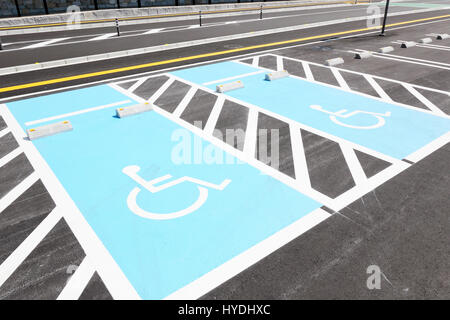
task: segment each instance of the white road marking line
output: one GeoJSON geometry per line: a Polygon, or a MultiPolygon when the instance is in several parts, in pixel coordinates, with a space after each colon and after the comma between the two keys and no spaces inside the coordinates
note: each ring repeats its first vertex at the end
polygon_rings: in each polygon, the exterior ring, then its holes
{"type": "Polygon", "coordinates": [[[92,260],[96,270],[110,293],[114,299],[141,299],[136,291],[110,254],[77,207],[76,205],[41,155],[32,142],[24,139],[26,135],[22,128],[5,105],[0,103],[0,113],[11,130],[12,133],[34,168],[39,174],[41,180],[55,202],[58,209],[61,208],[62,214],[75,236],[86,253],[92,260]]]}
{"type": "Polygon", "coordinates": [[[446,47],[433,45],[425,45],[419,44],[421,45],[415,45],[418,47],[429,49],[439,50],[444,51],[450,51],[450,47],[446,47]]]}
{"type": "Polygon", "coordinates": [[[95,269],[89,257],[87,255],[81,263],[69,280],[57,298],[57,300],[78,300],[81,295],[88,284],[93,275],[94,275],[95,269]]]}
{"type": "Polygon", "coordinates": [[[207,134],[212,135],[223,107],[225,100],[225,99],[224,95],[218,95],[209,117],[204,127],[204,131],[206,135],[207,134]]]}
{"type": "Polygon", "coordinates": [[[245,140],[244,144],[243,151],[249,157],[255,156],[256,154],[257,137],[258,123],[258,113],[259,112],[254,109],[249,109],[247,124],[245,132],[245,140]]]}
{"type": "Polygon", "coordinates": [[[179,104],[173,112],[174,116],[179,117],[180,117],[183,112],[186,108],[189,103],[192,99],[197,91],[197,88],[191,87],[186,94],[179,104]]]}
{"type": "Polygon", "coordinates": [[[189,284],[166,297],[165,300],[182,299],[196,299],[233,277],[265,257],[288,243],[326,219],[332,215],[319,208],[315,210],[288,226],[250,248],[216,268],[207,273],[189,284]]]}
{"type": "Polygon", "coordinates": [[[7,164],[10,161],[23,152],[19,149],[21,148],[17,148],[12,151],[8,153],[8,154],[1,158],[0,159],[0,168],[7,164]]]}
{"type": "Polygon", "coordinates": [[[108,33],[106,34],[92,38],[86,41],[93,41],[104,40],[109,38],[117,34],[115,33],[108,33]]]}
{"type": "Polygon", "coordinates": [[[142,78],[140,79],[129,88],[127,90],[131,92],[133,92],[147,80],[149,78],[142,78]]]}
{"type": "Polygon", "coordinates": [[[368,75],[364,75],[365,78],[373,88],[379,96],[379,97],[388,102],[393,102],[393,100],[391,98],[382,88],[374,79],[373,77],[368,75]]]}
{"type": "Polygon", "coordinates": [[[367,178],[365,174],[357,157],[353,148],[347,144],[341,142],[340,147],[346,161],[354,181],[357,186],[366,183],[367,179],[367,178]]]}
{"type": "Polygon", "coordinates": [[[440,148],[450,142],[450,132],[447,132],[447,133],[418,150],[408,156],[404,158],[415,163],[421,160],[427,156],[440,148]]]}
{"type": "Polygon", "coordinates": [[[301,63],[303,67],[305,74],[307,80],[310,81],[314,81],[314,77],[310,68],[309,63],[305,61],[301,61],[301,63]]]}
{"type": "Polygon", "coordinates": [[[203,83],[203,85],[207,86],[213,84],[219,83],[223,83],[237,79],[246,77],[262,73],[264,72],[262,69],[261,71],[253,72],[239,75],[231,77],[221,79],[203,83]]]}
{"type": "Polygon", "coordinates": [[[10,132],[11,131],[7,128],[4,128],[4,129],[0,131],[0,138],[1,138],[10,132]]]}
{"type": "MultiPolygon", "coordinates": [[[[382,58],[381,56],[397,58],[403,61],[404,60],[410,60],[416,62],[422,62],[427,65],[429,64],[431,65],[450,66],[450,64],[446,63],[429,60],[422,59],[405,56],[390,54],[386,53],[372,52],[373,54],[377,56],[380,55],[379,59],[380,58],[382,58]]],[[[358,51],[362,51],[363,50],[355,49],[358,51]]],[[[410,61],[405,61],[408,62],[410,61]]]]}
{"type": "Polygon", "coordinates": [[[175,80],[174,78],[170,77],[169,77],[163,85],[147,100],[153,104],[172,84],[175,80]]]}
{"type": "Polygon", "coordinates": [[[32,45],[26,46],[20,49],[28,49],[37,48],[45,46],[68,39],[69,38],[57,38],[59,39],[54,39],[37,43],[32,45]]]}
{"type": "Polygon", "coordinates": [[[132,102],[131,100],[125,100],[123,101],[117,102],[110,104],[107,105],[90,108],[85,109],[69,113],[59,115],[46,118],[27,122],[24,125],[29,126],[45,122],[56,120],[58,119],[71,117],[77,115],[86,113],[100,110],[117,106],[132,102]]]}
{"type": "Polygon", "coordinates": [[[0,288],[5,282],[23,262],[60,220],[62,216],[60,208],[55,208],[48,215],[30,234],[8,257],[0,266],[0,288]]]}
{"type": "Polygon", "coordinates": [[[165,28],[159,28],[157,29],[151,29],[143,33],[144,34],[150,34],[157,33],[165,28]]]}
{"type": "Polygon", "coordinates": [[[344,89],[344,90],[351,91],[351,88],[350,88],[345,80],[339,71],[339,70],[333,67],[330,68],[338,83],[340,87],[344,89]]]}
{"type": "MultiPolygon", "coordinates": [[[[139,75],[152,77],[159,76],[159,74],[173,70],[183,69],[190,67],[209,64],[212,62],[226,61],[232,58],[227,57],[225,58],[212,58],[211,60],[204,62],[189,63],[185,65],[165,68],[154,71],[144,72],[135,75],[119,76],[110,78],[106,80],[102,80],[94,81],[82,84],[72,85],[66,86],[59,88],[44,90],[37,92],[23,94],[12,96],[5,98],[0,98],[0,103],[4,103],[9,101],[12,99],[24,98],[40,94],[55,92],[100,84],[104,84],[113,81],[118,81],[115,83],[121,83],[129,81],[134,77],[139,75]]],[[[392,28],[390,30],[404,29],[422,25],[432,24],[445,22],[450,20],[450,18],[441,20],[421,23],[412,25],[392,28]]],[[[356,35],[352,35],[324,40],[328,42],[344,39],[354,38],[357,36],[379,33],[379,31],[371,31],[356,35]]],[[[299,44],[283,47],[282,50],[287,49],[311,45],[325,42],[322,40],[317,41],[299,44]]],[[[244,54],[236,55],[231,59],[243,59],[247,57],[251,58],[255,53],[246,53],[244,54]]],[[[428,88],[417,85],[414,86],[432,91],[439,92],[450,96],[450,94],[444,91],[432,88],[428,88]]],[[[275,50],[273,49],[268,49],[259,51],[260,55],[265,54],[269,54],[275,50]]],[[[385,79],[394,82],[400,83],[400,81],[377,76],[378,79],[385,79]]],[[[347,71],[351,73],[360,74],[359,72],[342,69],[343,71],[347,71]]],[[[291,60],[300,61],[300,60],[291,58],[291,60]]],[[[119,91],[120,89],[114,86],[115,89],[119,91]]]]}
{"type": "Polygon", "coordinates": [[[252,66],[254,67],[258,67],[259,65],[259,56],[255,57],[254,57],[252,62],[252,66]]]}
{"type": "Polygon", "coordinates": [[[431,47],[442,48],[446,49],[450,49],[450,46],[446,46],[433,44],[419,44],[422,46],[431,47]]]}
{"type": "Polygon", "coordinates": [[[33,172],[28,176],[16,186],[0,199],[0,214],[27,190],[36,182],[39,178],[36,172],[33,172]]]}
{"type": "MultiPolygon", "coordinates": [[[[369,74],[364,73],[351,70],[345,69],[338,67],[332,67],[340,71],[342,71],[363,76],[368,75],[372,77],[377,79],[384,80],[400,84],[404,84],[405,82],[380,76],[369,74]]],[[[439,93],[450,96],[450,93],[445,91],[433,88],[426,87],[415,84],[412,84],[417,88],[419,88],[439,93]]],[[[351,91],[352,93],[365,96],[367,97],[371,97],[372,99],[375,97],[356,91],[351,91]]],[[[299,62],[303,62],[304,60],[297,59],[283,56],[285,60],[286,59],[299,62]]],[[[307,62],[308,64],[324,67],[323,65],[316,63],[311,62],[307,62]]],[[[418,109],[407,105],[397,103],[395,104],[401,105],[405,107],[418,109]]],[[[330,86],[330,85],[323,83],[319,83],[326,86],[330,86]]],[[[276,54],[266,53],[270,55],[274,55],[276,54]]],[[[299,77],[296,78],[303,79],[305,78],[299,77]]],[[[259,67],[260,69],[264,69],[265,68],[259,67]]],[[[377,53],[375,52],[371,52],[375,54],[377,53]]],[[[362,51],[364,50],[359,50],[362,51]]]]}
{"type": "Polygon", "coordinates": [[[420,101],[427,107],[432,111],[438,114],[438,115],[442,115],[446,116],[446,114],[430,101],[419,92],[411,85],[404,84],[403,86],[420,101]]]}
{"type": "Polygon", "coordinates": [[[290,132],[290,136],[292,151],[293,160],[295,176],[296,180],[307,187],[311,188],[311,184],[309,174],[303,143],[300,126],[295,123],[289,123],[290,132]]]}
{"type": "Polygon", "coordinates": [[[378,58],[396,61],[408,63],[425,66],[429,67],[442,69],[446,70],[450,70],[450,68],[443,66],[444,64],[443,63],[426,60],[401,56],[382,53],[372,52],[373,56],[378,58]]]}
{"type": "Polygon", "coordinates": [[[277,56],[276,59],[277,67],[277,71],[281,71],[284,70],[284,66],[282,57],[281,56],[277,56]]]}

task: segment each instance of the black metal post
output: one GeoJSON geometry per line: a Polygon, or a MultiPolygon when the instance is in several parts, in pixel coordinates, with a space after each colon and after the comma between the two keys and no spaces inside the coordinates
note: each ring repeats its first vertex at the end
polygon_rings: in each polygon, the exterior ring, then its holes
{"type": "Polygon", "coordinates": [[[201,11],[199,11],[199,26],[202,26],[202,18],[201,11]]]}
{"type": "Polygon", "coordinates": [[[49,14],[48,5],[47,4],[47,0],[43,0],[44,7],[46,15],[47,14],[49,14]]]}
{"type": "Polygon", "coordinates": [[[263,17],[263,7],[261,3],[260,8],[260,19],[264,18],[263,17]]]}
{"type": "Polygon", "coordinates": [[[120,30],[119,25],[119,21],[116,17],[115,21],[117,33],[117,36],[120,37],[120,30]]]}
{"type": "Polygon", "coordinates": [[[117,8],[120,9],[121,8],[120,4],[120,0],[117,0],[117,8]]]}
{"type": "Polygon", "coordinates": [[[3,50],[2,45],[2,41],[0,36],[0,51],[3,50]]]}
{"type": "Polygon", "coordinates": [[[384,17],[383,22],[382,30],[380,35],[383,36],[385,35],[385,31],[386,23],[387,19],[388,11],[390,0],[387,0],[385,8],[385,13],[384,17]]]}
{"type": "Polygon", "coordinates": [[[98,10],[98,0],[94,0],[94,6],[95,10],[98,10]]]}
{"type": "Polygon", "coordinates": [[[18,0],[15,0],[15,4],[17,12],[17,16],[20,17],[21,17],[21,14],[19,5],[18,0]]]}
{"type": "Polygon", "coordinates": [[[138,8],[141,8],[142,4],[141,6],[141,0],[138,0],[138,8]]]}

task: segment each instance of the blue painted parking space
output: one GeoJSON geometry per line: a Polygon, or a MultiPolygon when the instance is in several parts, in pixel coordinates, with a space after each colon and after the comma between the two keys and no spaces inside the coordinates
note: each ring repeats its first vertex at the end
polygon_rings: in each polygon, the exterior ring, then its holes
{"type": "MultiPolygon", "coordinates": [[[[321,204],[292,189],[275,179],[246,164],[241,163],[213,145],[153,111],[122,119],[115,117],[115,107],[137,104],[138,102],[108,86],[98,86],[8,103],[8,107],[24,130],[33,126],[29,123],[47,123],[64,115],[63,120],[71,120],[74,130],[32,142],[48,164],[93,229],[141,297],[147,299],[161,299],[183,287],[257,244],[318,208],[321,204]],[[195,143],[201,144],[203,162],[187,164],[176,160],[184,156],[190,158],[192,154],[182,154],[195,143]],[[219,161],[207,161],[208,155],[219,161]]],[[[240,66],[236,69],[226,69],[220,76],[228,77],[252,68],[240,66]]]]}
{"type": "Polygon", "coordinates": [[[226,95],[286,117],[305,125],[398,159],[402,159],[450,131],[450,119],[419,110],[357,94],[292,76],[274,81],[265,81],[264,73],[252,74],[263,69],[240,64],[236,62],[225,62],[206,66],[176,71],[172,73],[179,77],[214,90],[217,84],[229,82],[228,77],[244,82],[244,88],[227,92],[226,95]],[[212,80],[212,75],[226,73],[222,69],[229,70],[221,83],[219,76],[212,80]],[[234,65],[239,65],[246,68],[241,70],[234,65]],[[205,82],[205,74],[210,75],[205,82]],[[220,82],[209,83],[216,80],[220,82]]]}

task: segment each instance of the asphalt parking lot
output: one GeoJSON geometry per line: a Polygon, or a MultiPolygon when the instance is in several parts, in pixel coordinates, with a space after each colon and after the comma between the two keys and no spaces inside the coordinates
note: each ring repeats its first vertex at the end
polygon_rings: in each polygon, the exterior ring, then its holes
{"type": "MultiPolygon", "coordinates": [[[[200,56],[206,52],[229,49],[230,41],[185,50],[184,56],[199,54],[199,58],[107,74],[106,69],[127,67],[126,58],[37,71],[0,76],[0,231],[0,299],[412,299],[449,299],[449,276],[450,88],[450,39],[437,40],[437,34],[450,33],[448,9],[395,17],[385,36],[374,30],[322,37],[213,56],[200,56]],[[74,130],[30,142],[25,131],[58,121],[69,121],[74,130]],[[115,109],[147,103],[154,110],[120,120],[115,109]],[[381,273],[379,288],[369,288],[369,268],[375,266],[381,273]],[[224,93],[217,92],[216,86],[241,80],[243,87],[224,93]],[[266,82],[266,74],[287,71],[290,76],[266,82]],[[341,57],[344,63],[328,67],[326,60],[341,57]],[[355,59],[355,53],[370,52],[368,58],[355,59]],[[403,42],[415,41],[414,47],[401,48],[403,42]],[[393,46],[392,52],[380,53],[379,48],[393,46]],[[89,70],[93,76],[75,78],[89,70]],[[423,38],[432,38],[430,43],[420,43],[423,38]]],[[[280,41],[359,28],[362,22],[351,22],[285,33],[280,41]]],[[[136,64],[152,57],[169,60],[183,57],[179,49],[137,57],[136,64]]],[[[258,46],[261,37],[236,40],[232,49],[258,46]]],[[[274,34],[265,38],[268,43],[281,36],[274,34]]],[[[19,57],[25,61],[32,52],[19,57]]]]}

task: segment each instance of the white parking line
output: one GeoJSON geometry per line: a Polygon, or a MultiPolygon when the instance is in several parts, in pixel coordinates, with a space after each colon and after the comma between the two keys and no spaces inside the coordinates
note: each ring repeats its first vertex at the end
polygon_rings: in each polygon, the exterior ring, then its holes
{"type": "Polygon", "coordinates": [[[117,34],[115,33],[109,33],[99,36],[93,38],[88,40],[89,41],[93,41],[104,40],[109,38],[117,34]]]}
{"type": "Polygon", "coordinates": [[[26,121],[25,126],[28,126],[59,119],[73,116],[86,113],[100,110],[117,106],[132,102],[131,100],[126,100],[118,102],[116,102],[111,104],[90,108],[85,109],[74,112],[59,115],[41,119],[27,122],[26,121]]]}
{"type": "Polygon", "coordinates": [[[93,275],[95,271],[95,269],[89,257],[86,256],[83,260],[80,265],[75,272],[61,292],[57,298],[57,300],[77,300],[83,292],[93,275]]]}

